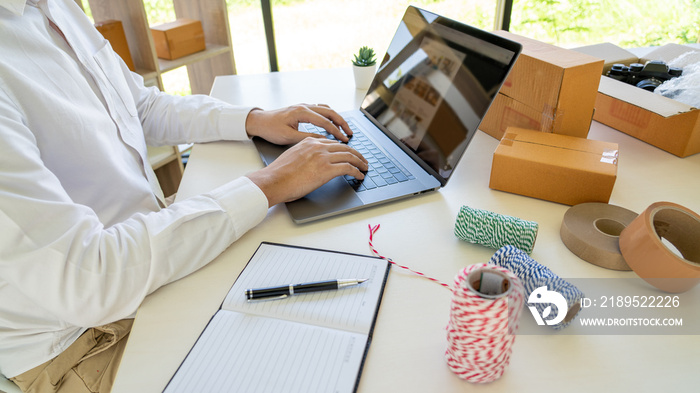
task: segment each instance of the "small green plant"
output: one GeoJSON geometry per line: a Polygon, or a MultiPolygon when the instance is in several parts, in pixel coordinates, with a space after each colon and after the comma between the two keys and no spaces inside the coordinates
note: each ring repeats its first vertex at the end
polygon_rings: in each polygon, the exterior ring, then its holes
{"type": "Polygon", "coordinates": [[[359,53],[354,55],[354,60],[352,60],[352,63],[357,66],[362,67],[372,66],[376,64],[376,60],[375,53],[373,49],[366,46],[360,47],[359,53]]]}

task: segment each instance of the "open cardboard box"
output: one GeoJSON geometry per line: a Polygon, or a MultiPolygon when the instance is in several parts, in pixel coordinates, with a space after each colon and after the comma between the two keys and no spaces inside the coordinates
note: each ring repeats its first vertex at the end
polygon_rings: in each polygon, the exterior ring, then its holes
{"type": "MultiPolygon", "coordinates": [[[[691,106],[607,77],[601,76],[593,119],[680,157],[685,157],[700,152],[700,109],[691,106]]],[[[576,50],[605,60],[604,70],[608,70],[615,63],[629,64],[635,62],[644,64],[650,60],[660,60],[668,62],[689,51],[699,50],[693,47],[675,44],[668,44],[651,51],[639,59],[633,53],[608,43],[577,48],[576,50]]]]}
{"type": "Polygon", "coordinates": [[[598,83],[602,72],[603,61],[595,57],[504,31],[497,31],[494,33],[523,44],[523,50],[505,82],[488,111],[480,126],[481,130],[497,139],[501,139],[507,127],[511,126],[537,130],[544,132],[583,137],[587,137],[593,115],[598,83]]]}

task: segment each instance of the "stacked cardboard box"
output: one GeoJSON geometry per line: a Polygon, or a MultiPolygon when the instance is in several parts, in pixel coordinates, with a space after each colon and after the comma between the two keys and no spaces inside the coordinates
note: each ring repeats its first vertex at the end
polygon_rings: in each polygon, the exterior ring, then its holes
{"type": "Polygon", "coordinates": [[[489,110],[480,127],[481,130],[498,139],[502,137],[507,127],[512,126],[586,138],[587,136],[594,110],[598,84],[603,66],[602,60],[586,54],[561,48],[504,31],[499,31],[495,33],[521,43],[523,50],[507,79],[489,110]]]}

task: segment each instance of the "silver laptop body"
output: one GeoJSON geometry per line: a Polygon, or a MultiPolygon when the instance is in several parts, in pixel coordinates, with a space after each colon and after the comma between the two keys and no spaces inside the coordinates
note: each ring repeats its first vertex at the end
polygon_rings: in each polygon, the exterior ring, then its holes
{"type": "MultiPolygon", "coordinates": [[[[350,177],[337,177],[305,197],[287,204],[288,211],[296,223],[304,223],[379,204],[436,190],[445,185],[463,154],[521,50],[520,44],[415,7],[409,6],[379,67],[360,109],[341,113],[354,131],[349,144],[365,156],[371,164],[363,182],[350,177]]],[[[273,145],[259,138],[253,139],[265,165],[269,164],[289,147],[273,145]]],[[[326,134],[324,130],[309,124],[301,124],[303,130],[326,134]]]]}

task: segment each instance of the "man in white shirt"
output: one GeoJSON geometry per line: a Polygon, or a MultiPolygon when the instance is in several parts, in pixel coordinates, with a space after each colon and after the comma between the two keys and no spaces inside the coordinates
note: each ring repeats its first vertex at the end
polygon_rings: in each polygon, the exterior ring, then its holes
{"type": "Polygon", "coordinates": [[[0,373],[13,379],[24,391],[109,391],[134,313],[144,298],[156,289],[200,269],[265,217],[269,206],[303,196],[334,177],[347,174],[362,179],[368,164],[360,154],[343,144],[309,136],[296,130],[298,122],[313,122],[345,141],[351,132],[340,116],[325,106],[299,106],[272,111],[234,107],[205,96],[174,97],[144,87],[141,77],[129,71],[73,0],[0,0],[0,233],[0,373]],[[225,140],[243,140],[257,135],[277,144],[299,143],[269,166],[210,192],[167,206],[146,155],[146,146],[225,140]]]}

